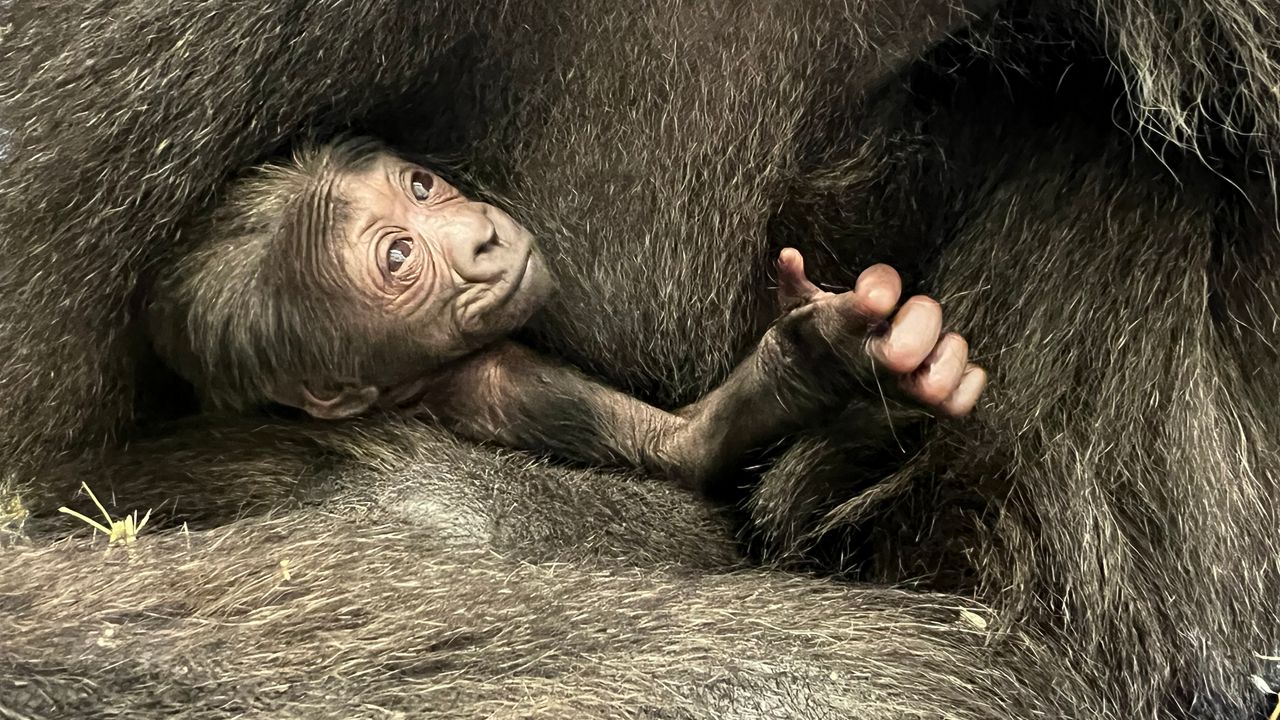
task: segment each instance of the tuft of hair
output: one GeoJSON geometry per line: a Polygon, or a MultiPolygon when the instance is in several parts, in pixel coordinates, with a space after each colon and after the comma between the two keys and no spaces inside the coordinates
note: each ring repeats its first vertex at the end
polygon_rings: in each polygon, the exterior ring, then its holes
{"type": "Polygon", "coordinates": [[[359,377],[362,358],[350,351],[352,337],[363,331],[334,299],[350,293],[350,283],[341,278],[336,254],[349,218],[349,205],[336,189],[341,176],[365,169],[387,148],[375,140],[357,137],[326,144],[302,146],[288,161],[263,164],[233,183],[217,205],[186,228],[195,241],[181,244],[190,250],[161,262],[146,312],[149,329],[157,354],[195,387],[205,404],[219,409],[240,409],[268,402],[284,382],[359,377]]]}

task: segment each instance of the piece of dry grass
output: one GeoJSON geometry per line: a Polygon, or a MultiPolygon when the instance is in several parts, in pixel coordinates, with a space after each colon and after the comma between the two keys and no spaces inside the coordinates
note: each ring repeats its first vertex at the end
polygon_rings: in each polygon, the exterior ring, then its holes
{"type": "Polygon", "coordinates": [[[26,521],[29,516],[29,512],[16,492],[7,492],[6,488],[0,487],[0,539],[7,535],[14,536],[20,535],[26,521]]]}
{"type": "Polygon", "coordinates": [[[77,511],[64,506],[59,508],[60,512],[73,516],[89,525],[97,532],[101,532],[108,537],[108,545],[132,545],[149,520],[151,511],[147,511],[139,521],[136,510],[119,520],[114,520],[106,510],[86,483],[82,482],[81,487],[100,511],[106,521],[105,525],[77,511]]]}

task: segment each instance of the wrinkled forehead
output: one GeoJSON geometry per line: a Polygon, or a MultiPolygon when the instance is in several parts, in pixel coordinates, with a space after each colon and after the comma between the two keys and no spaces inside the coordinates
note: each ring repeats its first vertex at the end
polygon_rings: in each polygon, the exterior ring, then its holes
{"type": "Polygon", "coordinates": [[[400,158],[384,151],[364,168],[345,172],[335,180],[334,191],[348,206],[351,219],[358,228],[364,227],[370,222],[379,218],[392,218],[405,210],[408,203],[405,190],[408,175],[413,166],[400,158]]]}

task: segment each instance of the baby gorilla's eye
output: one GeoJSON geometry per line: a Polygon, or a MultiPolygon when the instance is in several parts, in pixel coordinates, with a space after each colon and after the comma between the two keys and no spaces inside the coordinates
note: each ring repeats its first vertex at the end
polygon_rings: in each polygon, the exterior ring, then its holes
{"type": "Polygon", "coordinates": [[[414,173],[412,177],[411,187],[414,197],[419,201],[425,201],[430,198],[430,193],[434,183],[433,177],[428,173],[419,171],[414,173]]]}
{"type": "Polygon", "coordinates": [[[401,238],[392,242],[388,248],[387,255],[387,267],[389,272],[394,273],[400,270],[412,252],[413,246],[411,241],[401,238]]]}

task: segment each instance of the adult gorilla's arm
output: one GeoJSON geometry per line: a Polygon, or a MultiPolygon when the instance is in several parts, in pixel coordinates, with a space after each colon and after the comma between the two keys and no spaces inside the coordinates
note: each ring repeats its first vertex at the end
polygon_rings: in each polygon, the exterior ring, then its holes
{"type": "Polygon", "coordinates": [[[103,558],[100,550],[68,545],[0,556],[0,597],[39,599],[0,605],[0,622],[13,631],[0,648],[0,712],[12,717],[88,717],[121,713],[136,717],[377,717],[394,711],[421,718],[568,717],[593,720],[623,716],[697,718],[925,718],[1086,717],[1102,703],[1070,679],[1069,660],[1036,637],[1000,638],[982,627],[984,610],[946,597],[854,589],[824,581],[760,572],[691,576],[686,571],[529,564],[481,550],[444,551],[397,523],[342,523],[313,509],[264,522],[152,538],[129,563],[103,558]]]}
{"type": "Polygon", "coordinates": [[[0,716],[85,717],[126,713],[139,717],[372,717],[394,710],[425,718],[566,717],[601,720],[625,715],[704,718],[1084,717],[1101,704],[1049,638],[997,630],[998,621],[979,605],[953,597],[863,588],[767,571],[732,570],[735,554],[717,520],[665,483],[649,479],[568,472],[459,445],[429,428],[378,421],[313,432],[299,426],[237,422],[172,429],[168,438],[140,443],[88,478],[105,500],[109,489],[132,504],[112,513],[164,503],[152,520],[190,519],[187,532],[148,530],[134,546],[103,553],[101,539],[0,552],[0,716]],[[298,501],[285,512],[218,523],[236,511],[248,491],[250,504],[272,505],[288,494],[298,501]],[[305,487],[293,482],[299,473],[314,477],[305,487]],[[219,477],[239,481],[211,487],[219,477]]]}
{"type": "MultiPolygon", "coordinates": [[[[92,517],[100,514],[78,487],[83,480],[118,518],[132,509],[153,510],[147,534],[175,526],[204,531],[235,521],[256,522],[266,513],[292,512],[307,506],[331,514],[335,524],[401,521],[435,553],[458,547],[487,548],[518,560],[564,562],[618,558],[632,565],[681,565],[688,568],[725,569],[742,563],[727,516],[666,481],[623,472],[605,474],[544,463],[521,453],[475,445],[419,421],[386,416],[365,418],[361,422],[323,423],[236,417],[200,417],[167,425],[132,441],[127,448],[102,455],[89,455],[48,469],[44,474],[50,503],[58,499],[92,517]]],[[[39,537],[77,527],[65,515],[30,518],[28,529],[39,537]]]]}
{"type": "Polygon", "coordinates": [[[326,425],[205,419],[175,426],[89,467],[65,466],[54,474],[67,486],[87,478],[116,518],[132,509],[155,508],[151,526],[135,546],[103,553],[99,543],[69,543],[0,552],[0,624],[12,631],[0,645],[0,713],[17,717],[85,716],[126,711],[138,716],[238,717],[255,711],[275,716],[358,717],[394,710],[428,718],[547,717],[613,718],[625,712],[694,718],[747,717],[1028,717],[1043,713],[1082,717],[1100,703],[1048,638],[989,630],[990,615],[979,604],[944,596],[853,588],[817,579],[741,569],[722,520],[667,483],[645,478],[568,471],[462,444],[424,425],[386,420],[326,425]]]}

